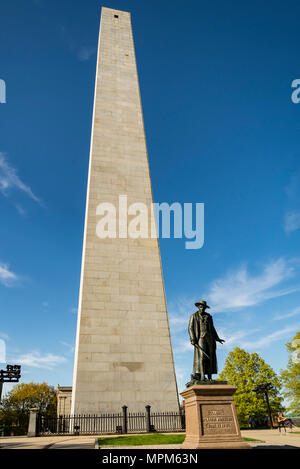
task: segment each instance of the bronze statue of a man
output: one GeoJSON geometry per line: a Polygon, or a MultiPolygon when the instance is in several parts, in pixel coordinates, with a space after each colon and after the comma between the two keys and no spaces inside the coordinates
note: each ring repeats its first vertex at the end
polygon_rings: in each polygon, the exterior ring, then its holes
{"type": "Polygon", "coordinates": [[[217,373],[216,342],[223,343],[224,339],[220,339],[214,327],[212,316],[205,310],[209,307],[206,302],[203,300],[194,304],[198,307],[198,311],[191,315],[188,328],[191,342],[194,347],[194,359],[192,381],[204,381],[207,374],[208,380],[212,380],[212,375],[217,373]]]}

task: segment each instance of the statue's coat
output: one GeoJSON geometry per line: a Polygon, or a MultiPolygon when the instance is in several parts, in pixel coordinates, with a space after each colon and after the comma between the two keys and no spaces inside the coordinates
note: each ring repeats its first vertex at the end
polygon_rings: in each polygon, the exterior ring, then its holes
{"type": "Polygon", "coordinates": [[[190,337],[192,343],[197,344],[201,347],[210,358],[208,359],[198,347],[194,346],[194,360],[193,373],[201,375],[203,380],[205,374],[217,374],[216,341],[219,341],[220,339],[214,327],[212,316],[206,312],[201,315],[198,311],[191,315],[188,329],[190,337]]]}

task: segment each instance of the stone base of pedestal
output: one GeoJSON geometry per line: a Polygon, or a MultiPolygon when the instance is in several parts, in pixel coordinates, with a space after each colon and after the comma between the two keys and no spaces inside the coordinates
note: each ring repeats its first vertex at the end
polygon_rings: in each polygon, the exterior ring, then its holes
{"type": "Polygon", "coordinates": [[[180,393],[185,401],[186,437],[181,448],[190,449],[249,449],[252,447],[243,441],[241,435],[234,403],[233,396],[237,388],[230,385],[216,384],[210,385],[195,385],[187,388],[180,393]]]}

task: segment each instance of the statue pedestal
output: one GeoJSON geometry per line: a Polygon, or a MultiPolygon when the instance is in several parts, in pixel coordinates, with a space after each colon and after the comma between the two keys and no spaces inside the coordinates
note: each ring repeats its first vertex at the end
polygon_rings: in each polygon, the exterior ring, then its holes
{"type": "Polygon", "coordinates": [[[231,385],[217,384],[207,385],[194,385],[185,389],[180,393],[185,401],[186,437],[181,448],[192,449],[250,449],[251,446],[244,442],[241,436],[234,403],[233,396],[237,388],[231,385]]]}

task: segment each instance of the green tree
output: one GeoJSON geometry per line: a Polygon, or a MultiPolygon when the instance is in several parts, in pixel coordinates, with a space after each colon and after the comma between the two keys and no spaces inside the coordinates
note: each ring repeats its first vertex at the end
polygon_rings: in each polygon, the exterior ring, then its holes
{"type": "Polygon", "coordinates": [[[56,403],[57,401],[55,388],[44,383],[21,383],[16,385],[12,389],[3,399],[0,406],[0,429],[6,434],[10,434],[12,431],[15,434],[26,434],[27,432],[30,408],[38,408],[40,414],[47,416],[56,416],[56,403]]]}
{"type": "Polygon", "coordinates": [[[289,358],[286,370],[281,370],[280,375],[281,382],[283,387],[283,394],[288,404],[287,410],[295,415],[300,415],[300,331],[294,337],[292,342],[288,342],[286,346],[289,353],[289,358]]]}
{"type": "Polygon", "coordinates": [[[237,389],[234,399],[240,426],[247,427],[249,422],[249,416],[261,419],[267,416],[267,407],[264,395],[257,394],[252,390],[260,384],[271,383],[273,388],[268,394],[272,414],[282,410],[281,399],[279,395],[280,385],[280,381],[271,367],[256,353],[251,354],[240,348],[237,347],[228,354],[223,371],[219,375],[221,380],[226,380],[230,384],[234,385],[237,389]]]}

